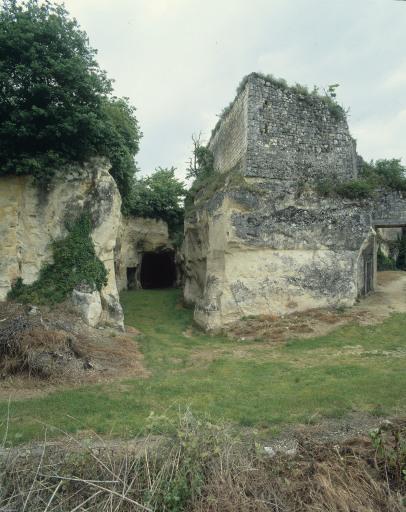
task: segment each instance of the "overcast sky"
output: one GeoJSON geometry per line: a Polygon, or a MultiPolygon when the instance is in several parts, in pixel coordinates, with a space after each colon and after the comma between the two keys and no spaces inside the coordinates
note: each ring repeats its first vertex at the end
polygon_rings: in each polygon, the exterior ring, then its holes
{"type": "Polygon", "coordinates": [[[116,94],[129,97],[137,109],[137,114],[143,133],[138,161],[143,173],[149,173],[157,166],[177,166],[179,178],[183,176],[187,160],[191,152],[191,134],[201,131],[207,140],[219,113],[234,97],[236,87],[243,76],[253,71],[259,71],[311,86],[315,84],[322,87],[339,82],[338,99],[346,108],[350,108],[349,121],[350,129],[358,144],[358,151],[365,159],[402,158],[406,164],[406,2],[390,0],[92,0],[65,0],[66,7],[89,35],[91,45],[99,50],[98,62],[115,81],[116,94]]]}

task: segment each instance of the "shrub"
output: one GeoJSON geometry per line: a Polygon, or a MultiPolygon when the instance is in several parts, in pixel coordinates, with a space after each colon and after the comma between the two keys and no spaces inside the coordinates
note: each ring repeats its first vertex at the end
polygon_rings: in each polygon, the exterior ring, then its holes
{"type": "Polygon", "coordinates": [[[193,155],[190,162],[186,177],[195,179],[187,193],[185,201],[185,208],[190,208],[193,204],[195,199],[200,192],[204,189],[209,193],[217,188],[218,183],[224,184],[224,174],[216,173],[214,169],[214,158],[213,154],[208,147],[201,144],[199,139],[193,139],[194,144],[193,155]]]}
{"type": "Polygon", "coordinates": [[[175,177],[175,168],[168,169],[159,167],[150,176],[134,181],[133,189],[128,211],[131,215],[150,218],[161,219],[167,222],[170,234],[176,244],[181,244],[181,239],[180,235],[183,233],[183,224],[184,210],[182,202],[186,194],[185,184],[175,177]]]}
{"type": "Polygon", "coordinates": [[[378,249],[377,258],[377,265],[378,271],[391,270],[396,270],[396,263],[392,258],[385,256],[382,252],[380,248],[378,249]]]}
{"type": "Polygon", "coordinates": [[[96,256],[91,236],[91,224],[90,215],[84,214],[75,222],[67,226],[68,234],[64,239],[54,241],[52,245],[53,262],[46,264],[41,268],[38,280],[28,285],[24,284],[22,280],[18,279],[8,294],[8,298],[20,301],[24,303],[51,304],[62,302],[75,287],[80,284],[85,284],[100,291],[103,286],[107,284],[107,272],[103,264],[96,256]]]}
{"type": "Polygon", "coordinates": [[[375,161],[377,162],[372,161],[369,163],[363,162],[362,168],[360,174],[363,179],[372,183],[376,187],[382,187],[388,189],[402,191],[406,191],[406,168],[401,163],[401,159],[382,159],[375,161]]]}
{"type": "Polygon", "coordinates": [[[319,195],[326,197],[336,194],[351,199],[365,199],[374,195],[379,189],[394,190],[403,192],[406,191],[406,168],[401,164],[401,160],[397,159],[379,160],[375,162],[371,161],[370,163],[363,162],[358,178],[343,182],[339,182],[336,176],[322,178],[316,181],[315,188],[319,195]]]}
{"type": "Polygon", "coordinates": [[[369,197],[373,194],[374,188],[372,183],[368,180],[356,179],[337,185],[336,191],[340,196],[345,197],[351,199],[364,199],[369,197]]]}

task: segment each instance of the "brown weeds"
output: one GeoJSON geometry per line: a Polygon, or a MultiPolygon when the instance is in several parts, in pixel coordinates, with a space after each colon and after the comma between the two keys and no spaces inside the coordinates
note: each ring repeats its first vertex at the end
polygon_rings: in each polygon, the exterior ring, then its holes
{"type": "MultiPolygon", "coordinates": [[[[73,511],[84,510],[88,511],[229,512],[401,512],[406,490],[403,472],[406,465],[406,452],[403,447],[406,436],[406,422],[390,425],[376,431],[372,438],[363,437],[335,446],[315,443],[306,439],[300,440],[297,455],[270,457],[254,442],[240,438],[228,428],[214,425],[209,422],[196,420],[190,413],[186,413],[173,428],[170,434],[149,436],[126,445],[119,443],[106,443],[97,437],[90,446],[67,436],[65,441],[58,444],[38,446],[30,449],[5,451],[0,472],[0,510],[16,510],[28,512],[73,511]]],[[[155,426],[168,424],[167,417],[154,418],[155,426]]]]}

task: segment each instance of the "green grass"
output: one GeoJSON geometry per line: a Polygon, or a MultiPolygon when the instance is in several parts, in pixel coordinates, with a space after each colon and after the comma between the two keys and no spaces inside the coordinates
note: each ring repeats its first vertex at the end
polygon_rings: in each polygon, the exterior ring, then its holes
{"type": "MultiPolygon", "coordinates": [[[[355,410],[372,414],[385,413],[403,413],[406,409],[406,315],[394,315],[380,325],[365,327],[350,325],[339,329],[326,336],[278,344],[232,341],[222,337],[211,337],[192,328],[192,311],[179,306],[180,294],[178,290],[123,292],[122,301],[126,316],[126,323],[137,327],[143,334],[138,342],[145,358],[144,363],[152,375],[146,379],[139,378],[58,391],[43,397],[12,402],[9,430],[9,442],[23,442],[43,435],[44,423],[71,432],[92,429],[101,434],[129,437],[142,432],[150,412],[172,416],[180,409],[189,405],[196,414],[208,414],[214,419],[221,419],[247,427],[262,429],[265,433],[295,422],[311,422],[314,417],[341,417],[355,410]]],[[[7,418],[7,402],[0,402],[0,417],[7,418]]],[[[59,433],[50,429],[48,436],[59,433]]]]}

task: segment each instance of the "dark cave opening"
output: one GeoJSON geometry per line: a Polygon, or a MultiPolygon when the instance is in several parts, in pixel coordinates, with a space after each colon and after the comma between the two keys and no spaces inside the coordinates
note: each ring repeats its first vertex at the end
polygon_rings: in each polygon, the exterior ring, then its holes
{"type": "Polygon", "coordinates": [[[145,252],[142,258],[140,278],[142,289],[153,289],[173,287],[176,281],[176,271],[174,255],[174,251],[167,251],[158,253],[150,252],[145,252]]]}

